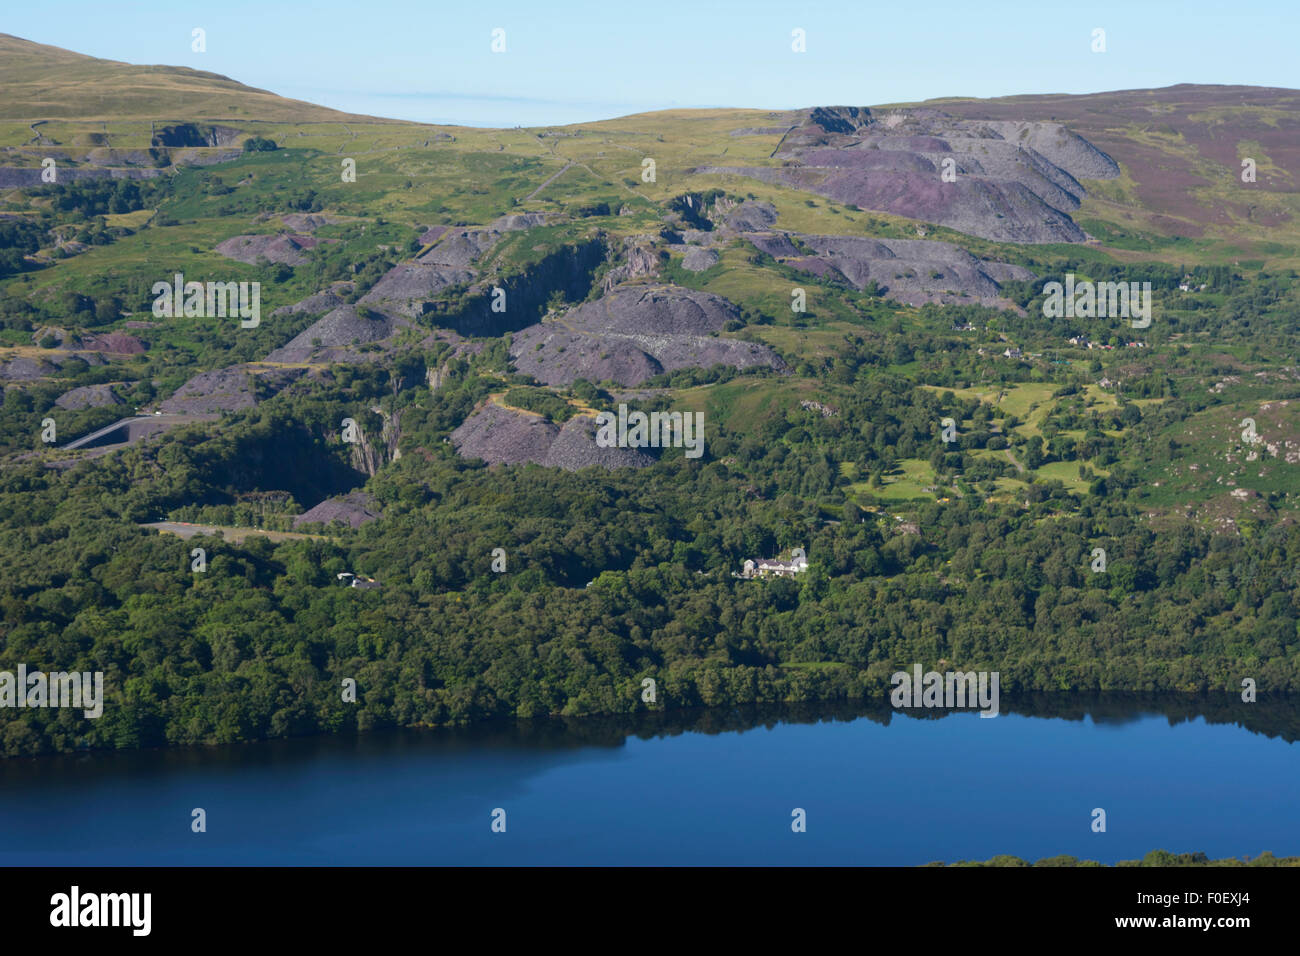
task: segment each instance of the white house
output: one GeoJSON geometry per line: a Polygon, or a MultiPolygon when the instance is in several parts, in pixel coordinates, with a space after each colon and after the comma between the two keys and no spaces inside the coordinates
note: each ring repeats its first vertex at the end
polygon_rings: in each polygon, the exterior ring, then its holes
{"type": "Polygon", "coordinates": [[[372,589],[379,588],[380,584],[371,578],[356,575],[350,572],[341,572],[336,575],[337,580],[346,586],[361,589],[372,589]]]}
{"type": "Polygon", "coordinates": [[[808,564],[806,557],[800,555],[789,562],[785,562],[775,559],[764,559],[757,561],[749,559],[744,562],[741,577],[748,579],[759,577],[790,577],[807,570],[808,564]]]}

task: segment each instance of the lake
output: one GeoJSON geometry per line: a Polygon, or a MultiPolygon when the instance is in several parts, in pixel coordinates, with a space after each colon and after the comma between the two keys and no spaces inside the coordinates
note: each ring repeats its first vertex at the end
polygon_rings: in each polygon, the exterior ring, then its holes
{"type": "Polygon", "coordinates": [[[1242,704],[1225,695],[1213,699],[1104,697],[1004,701],[1001,716],[896,712],[878,704],[731,710],[629,719],[565,720],[256,743],[207,749],[86,754],[0,762],[0,865],[346,864],[623,865],[769,864],[910,865],[1012,854],[1031,860],[1064,853],[1105,862],[1141,857],[1153,849],[1206,852],[1210,857],[1300,854],[1300,766],[1294,741],[1300,734],[1300,708],[1293,704],[1242,704]],[[192,809],[206,810],[206,833],[191,832],[192,809]],[[1106,810],[1106,833],[1092,832],[1093,808],[1106,810]],[[792,810],[806,812],[806,832],[792,833],[792,810]],[[505,832],[492,832],[493,811],[505,810],[505,832]]]}

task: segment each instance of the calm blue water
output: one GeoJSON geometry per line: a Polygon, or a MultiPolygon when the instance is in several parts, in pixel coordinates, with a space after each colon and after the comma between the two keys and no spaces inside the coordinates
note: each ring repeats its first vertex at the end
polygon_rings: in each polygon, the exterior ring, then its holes
{"type": "Polygon", "coordinates": [[[530,737],[517,731],[380,733],[345,739],[278,742],[212,749],[0,762],[0,865],[49,864],[918,864],[933,860],[984,859],[1003,852],[1033,859],[1063,853],[1105,861],[1140,857],[1155,848],[1223,856],[1300,854],[1300,766],[1295,745],[1234,726],[1135,713],[1117,722],[1004,715],[992,720],[964,713],[928,720],[895,715],[885,724],[868,718],[710,733],[689,730],[645,739],[605,733],[611,743],[592,744],[564,731],[530,737]],[[190,832],[191,809],[207,810],[207,833],[190,832]],[[1107,810],[1107,833],[1089,829],[1094,806],[1107,810]],[[807,811],[807,833],[791,832],[791,810],[807,811]],[[507,832],[491,833],[491,812],[506,809],[507,832]]]}

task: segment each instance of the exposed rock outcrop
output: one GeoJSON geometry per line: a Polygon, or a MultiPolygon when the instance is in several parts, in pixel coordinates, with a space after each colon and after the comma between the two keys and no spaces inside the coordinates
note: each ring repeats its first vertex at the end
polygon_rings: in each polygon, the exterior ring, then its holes
{"type": "Polygon", "coordinates": [[[190,123],[181,124],[154,126],[151,138],[151,145],[158,147],[209,147],[228,146],[234,144],[244,133],[239,129],[217,125],[206,126],[190,123]]]}
{"type": "Polygon", "coordinates": [[[584,416],[572,418],[562,428],[539,415],[501,407],[489,402],[471,415],[451,434],[451,442],[462,457],[483,459],[491,464],[520,464],[529,462],[571,471],[590,466],[611,467],[643,467],[654,462],[653,458],[636,449],[599,447],[595,441],[594,419],[584,416]]]}
{"type": "Polygon", "coordinates": [[[55,403],[58,407],[68,410],[76,410],[109,406],[123,404],[122,400],[114,393],[110,385],[102,384],[78,387],[65,392],[56,399],[55,403]]]}
{"type": "Polygon", "coordinates": [[[693,247],[688,250],[682,261],[682,267],[693,272],[701,272],[710,268],[718,262],[721,256],[714,250],[700,247],[693,247]]]}
{"type": "Polygon", "coordinates": [[[608,271],[603,279],[602,291],[607,293],[621,283],[634,279],[655,277],[659,275],[660,255],[651,237],[629,237],[624,243],[624,262],[608,271]]]}
{"type": "Polygon", "coordinates": [[[576,377],[634,386],[663,371],[726,364],[741,368],[764,365],[784,371],[784,363],[770,349],[753,343],[714,336],[728,320],[740,318],[736,306],[719,296],[675,286],[636,284],[618,288],[555,319],[532,326],[513,336],[510,353],[517,369],[551,385],[570,384],[576,377]]]}
{"type": "Polygon", "coordinates": [[[359,346],[391,339],[399,330],[411,327],[409,320],[394,317],[357,305],[343,305],[331,311],[283,346],[274,350],[266,357],[266,361],[291,363],[364,360],[366,353],[359,352],[359,346]]]}
{"type": "Polygon", "coordinates": [[[0,378],[9,381],[33,381],[52,374],[56,371],[56,367],[50,362],[19,356],[0,364],[0,378]]]}
{"type": "Polygon", "coordinates": [[[378,407],[372,407],[370,411],[380,416],[383,422],[379,436],[370,435],[360,430],[359,441],[350,446],[350,462],[353,468],[373,477],[381,467],[390,462],[400,460],[401,454],[398,446],[400,438],[400,411],[391,415],[378,407]]]}
{"type": "Polygon", "coordinates": [[[425,313],[434,324],[466,336],[497,336],[522,329],[541,318],[552,295],[558,291],[571,301],[583,300],[590,291],[595,270],[605,259],[605,244],[600,238],[564,244],[532,265],[510,275],[496,276],[475,286],[457,302],[434,302],[425,313]],[[504,291],[504,311],[493,311],[494,287],[504,291]]]}

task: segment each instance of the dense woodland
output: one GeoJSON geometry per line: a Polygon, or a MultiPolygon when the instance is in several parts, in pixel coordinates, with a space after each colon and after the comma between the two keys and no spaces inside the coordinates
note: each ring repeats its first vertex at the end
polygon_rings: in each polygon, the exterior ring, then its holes
{"type": "MultiPolygon", "coordinates": [[[[899,309],[869,295],[860,325],[821,354],[787,354],[794,378],[815,381],[836,414],[810,413],[787,394],[757,417],[733,411],[747,391],[775,388],[776,374],[716,368],[675,372],[649,384],[682,389],[707,384],[722,397],[709,418],[706,457],[692,462],[673,449],[646,470],[565,472],[532,465],[494,468],[458,458],[445,440],[487,394],[506,390],[505,403],[563,420],[574,412],[564,398],[608,401],[608,385],[579,382],[561,396],[510,372],[500,338],[470,361],[412,348],[383,363],[333,368],[323,380],[231,416],[60,471],[16,454],[40,448],[36,425],[68,387],[112,381],[136,405],[164,396],[196,371],[255,358],[307,326],[310,315],[270,322],[231,345],[214,326],[109,368],[65,361],[50,380],[5,390],[0,442],[9,456],[0,477],[0,670],[104,671],[107,706],[97,721],[68,709],[7,710],[0,721],[0,754],[15,756],[77,749],[220,743],[279,736],[515,717],[606,715],[724,705],[857,700],[884,695],[892,672],[915,663],[1000,672],[1003,696],[1108,690],[1238,693],[1245,677],[1269,695],[1300,691],[1300,537],[1293,483],[1263,496],[1269,518],[1222,534],[1189,512],[1151,509],[1143,497],[1190,448],[1178,434],[1222,399],[1206,387],[1217,376],[1296,354],[1300,309],[1294,277],[1149,266],[1169,323],[1158,331],[1186,343],[1147,352],[1113,408],[1100,412],[1081,397],[1102,367],[1001,362],[998,382],[1048,384],[1058,401],[1035,435],[958,390],[989,379],[990,360],[961,345],[952,325],[973,319],[1049,356],[1078,325],[1041,317],[1039,285],[1008,288],[1027,315],[970,307],[899,309]],[[167,518],[288,529],[289,518],[331,495],[365,486],[384,515],[356,531],[315,527],[329,539],[233,543],[161,535],[138,524],[167,518]],[[401,458],[366,476],[338,440],[338,422],[349,415],[377,434],[371,404],[401,415],[401,458]],[[947,500],[889,501],[883,484],[902,461],[919,459],[966,494],[947,500]],[[732,576],[746,558],[769,557],[797,546],[806,549],[811,570],[793,580],[743,581],[732,576]],[[1059,461],[1088,482],[1080,494],[1056,480],[1032,480],[1014,500],[993,500],[998,481],[1059,461]],[[1186,270],[1211,287],[1203,298],[1182,301],[1176,287],[1186,270]],[[366,592],[337,585],[342,570],[373,576],[383,588],[366,592]],[[949,415],[963,424],[955,443],[936,442],[937,421],[949,415]],[[1099,546],[1110,556],[1106,572],[1092,573],[1088,557],[1099,546]],[[424,385],[426,369],[446,369],[437,391],[424,385]],[[193,547],[207,550],[206,571],[191,571],[193,547]],[[658,682],[653,706],[640,697],[644,677],[658,682]],[[491,570],[495,548],[506,550],[507,571],[491,570]],[[346,678],[357,681],[356,703],[342,700],[346,678]]],[[[52,298],[27,295],[20,275],[0,294],[0,322],[23,335],[56,317],[91,330],[142,304],[140,283],[52,298]]],[[[304,294],[347,274],[358,296],[401,255],[385,249],[357,259],[346,241],[299,268],[248,267],[268,283],[293,283],[304,294]]],[[[103,213],[140,208],[154,184],[59,186],[55,210],[96,242],[103,213]]],[[[114,420],[120,408],[61,413],[60,427],[75,435],[114,420]]],[[[22,222],[1,221],[0,247],[21,252],[37,240],[22,222]]],[[[1300,382],[1284,376],[1270,384],[1269,398],[1300,400],[1300,382]]],[[[747,322],[802,327],[805,318],[745,312],[747,322]]],[[[406,248],[411,230],[393,228],[392,238],[406,248]]],[[[1059,258],[1048,278],[1076,267],[1059,258]]]]}
{"type": "Polygon", "coordinates": [[[326,437],[353,401],[387,393],[378,369],[318,396],[274,401],[228,421],[211,437],[198,430],[58,472],[32,462],[0,470],[0,556],[13,572],[0,583],[0,616],[7,627],[0,666],[105,672],[110,705],[96,722],[64,709],[9,712],[0,742],[8,755],[76,748],[219,742],[314,732],[554,714],[629,713],[641,708],[641,679],[655,677],[661,708],[863,697],[884,692],[891,672],[917,661],[1001,671],[1002,693],[1115,689],[1231,692],[1248,676],[1269,694],[1300,689],[1296,600],[1300,529],[1286,521],[1251,537],[1212,534],[1186,522],[1155,531],[1123,494],[1125,470],[1080,500],[1049,484],[1033,484],[1026,508],[989,506],[976,498],[916,507],[921,534],[897,534],[888,521],[845,500],[836,464],[841,458],[875,464],[926,440],[943,397],[910,393],[888,378],[869,378],[836,418],[770,419],[743,433],[713,430],[704,467],[673,452],[647,471],[566,473],[533,466],[493,469],[457,458],[441,440],[492,385],[469,370],[435,393],[414,388],[402,423],[413,453],[387,466],[366,485],[383,506],[384,519],[334,541],[183,541],[135,526],[196,502],[221,503],[250,488],[282,488],[306,505],[350,483],[342,451],[326,437]],[[801,579],[749,582],[730,577],[744,558],[803,545],[813,566],[801,579]],[[339,588],[333,578],[345,569],[381,580],[378,592],[339,588]],[[1091,574],[1087,555],[1099,545],[1111,556],[1107,573],[1091,574]],[[349,676],[358,682],[358,703],[343,703],[340,687],[349,676]],[[193,546],[209,550],[205,573],[190,571],[193,546]],[[508,553],[507,573],[491,572],[491,551],[508,553]]]}

